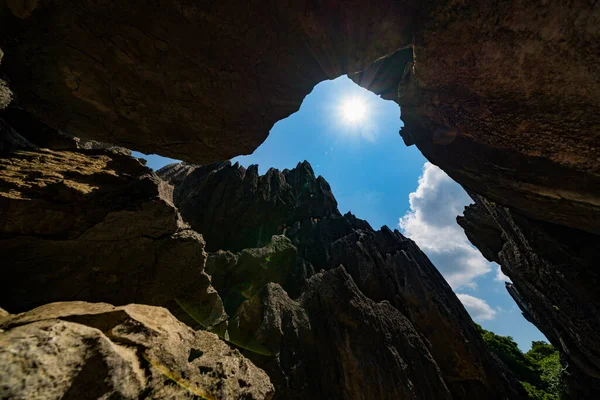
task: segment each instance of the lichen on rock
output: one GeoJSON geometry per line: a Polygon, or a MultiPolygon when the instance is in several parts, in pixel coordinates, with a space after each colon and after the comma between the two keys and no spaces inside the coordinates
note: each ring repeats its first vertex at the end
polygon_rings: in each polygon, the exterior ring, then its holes
{"type": "Polygon", "coordinates": [[[269,377],[238,352],[230,347],[213,334],[201,331],[194,331],[176,319],[164,308],[133,304],[119,307],[103,303],[64,302],[45,305],[24,313],[0,319],[0,397],[19,399],[110,398],[137,399],[141,398],[156,399],[269,399],[275,394],[269,377]]]}

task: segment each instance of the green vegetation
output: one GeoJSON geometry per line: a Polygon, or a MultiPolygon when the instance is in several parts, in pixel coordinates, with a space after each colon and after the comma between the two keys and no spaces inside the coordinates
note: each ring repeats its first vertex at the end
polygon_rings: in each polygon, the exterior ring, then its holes
{"type": "Polygon", "coordinates": [[[558,351],[551,345],[545,342],[539,341],[532,342],[532,348],[526,353],[522,353],[511,336],[500,336],[477,325],[479,331],[491,351],[496,355],[509,367],[528,393],[530,399],[539,400],[561,400],[562,386],[562,368],[558,351]]]}

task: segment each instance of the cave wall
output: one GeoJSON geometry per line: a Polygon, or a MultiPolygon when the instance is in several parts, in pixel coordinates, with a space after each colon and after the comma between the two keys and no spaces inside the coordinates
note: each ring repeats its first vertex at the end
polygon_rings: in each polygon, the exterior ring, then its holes
{"type": "Polygon", "coordinates": [[[273,124],[298,110],[303,99],[320,81],[359,71],[372,61],[411,44],[412,1],[383,1],[370,4],[354,2],[292,0],[284,3],[273,1],[240,2],[235,0],[194,2],[138,0],[132,1],[34,1],[0,1],[0,46],[6,54],[3,66],[19,96],[19,103],[49,124],[77,136],[102,141],[199,164],[228,159],[237,155],[250,153],[263,142],[273,124]]]}

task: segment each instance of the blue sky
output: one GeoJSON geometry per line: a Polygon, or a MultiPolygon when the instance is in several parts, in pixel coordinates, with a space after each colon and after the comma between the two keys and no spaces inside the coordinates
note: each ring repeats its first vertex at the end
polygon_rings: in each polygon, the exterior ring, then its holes
{"type": "MultiPolygon", "coordinates": [[[[399,108],[396,103],[384,100],[356,85],[345,76],[334,80],[319,83],[304,100],[298,112],[275,124],[265,142],[251,155],[238,157],[233,160],[243,165],[258,164],[260,173],[264,173],[271,167],[282,169],[295,167],[298,162],[308,159],[316,174],[323,176],[330,184],[342,213],[350,211],[358,217],[367,220],[376,230],[383,225],[398,229],[417,243],[444,275],[475,321],[498,334],[512,336],[524,352],[529,349],[532,340],[545,340],[544,336],[524,318],[504,288],[504,279],[496,264],[488,263],[470,244],[455,219],[471,201],[462,188],[436,167],[427,162],[415,146],[406,147],[398,133],[402,125],[399,108]],[[360,105],[358,109],[348,110],[348,103],[360,105]],[[364,111],[364,118],[354,121],[350,120],[364,111]]],[[[150,167],[157,169],[175,160],[136,153],[134,155],[146,158],[150,167]]]]}

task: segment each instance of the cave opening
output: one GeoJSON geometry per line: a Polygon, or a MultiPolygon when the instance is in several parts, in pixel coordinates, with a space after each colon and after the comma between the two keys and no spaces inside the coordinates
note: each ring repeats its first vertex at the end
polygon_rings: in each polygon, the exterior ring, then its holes
{"type": "MultiPolygon", "coordinates": [[[[321,82],[305,97],[298,111],[275,124],[266,139],[252,154],[233,158],[231,162],[246,168],[256,164],[260,175],[264,175],[271,167],[280,170],[291,169],[304,160],[309,162],[316,176],[323,176],[331,187],[341,213],[349,212],[366,221],[375,229],[387,226],[414,240],[427,255],[455,292],[473,319],[487,329],[501,335],[513,337],[523,351],[528,351],[533,341],[547,340],[535,326],[525,319],[504,287],[504,282],[509,280],[496,263],[488,262],[468,240],[460,226],[456,222],[456,218],[472,200],[461,186],[440,169],[427,161],[415,146],[406,146],[399,133],[403,125],[398,104],[358,85],[346,75],[335,79],[321,82]]],[[[148,166],[156,170],[176,160],[154,155],[135,154],[148,160],[148,166]]]]}

